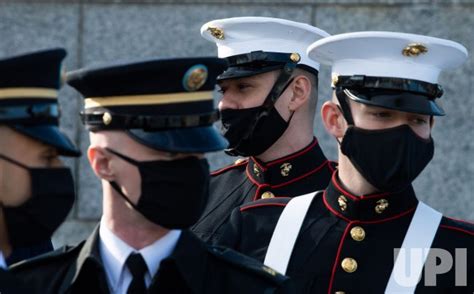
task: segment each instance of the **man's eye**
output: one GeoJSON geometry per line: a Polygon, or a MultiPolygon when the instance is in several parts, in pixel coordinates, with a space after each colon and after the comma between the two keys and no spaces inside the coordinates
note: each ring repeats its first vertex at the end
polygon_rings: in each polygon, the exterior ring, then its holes
{"type": "Polygon", "coordinates": [[[379,118],[386,118],[391,117],[391,114],[388,112],[374,112],[372,113],[371,114],[371,115],[376,117],[379,118]]]}
{"type": "Polygon", "coordinates": [[[428,122],[428,120],[423,118],[415,118],[414,121],[416,124],[421,124],[419,125],[427,124],[428,122]]]}
{"type": "Polygon", "coordinates": [[[251,87],[251,85],[247,84],[239,84],[238,87],[239,90],[244,90],[251,87]]]}

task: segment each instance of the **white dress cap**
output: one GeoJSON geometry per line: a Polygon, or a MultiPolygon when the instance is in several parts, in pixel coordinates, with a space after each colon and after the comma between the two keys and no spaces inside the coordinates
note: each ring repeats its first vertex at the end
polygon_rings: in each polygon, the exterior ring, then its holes
{"type": "Polygon", "coordinates": [[[466,48],[461,44],[448,40],[420,35],[392,32],[372,32],[358,32],[336,35],[317,41],[309,46],[307,53],[310,59],[316,60],[321,63],[332,66],[332,76],[344,76],[361,75],[377,77],[390,77],[423,81],[437,85],[439,75],[442,70],[457,68],[466,61],[468,54],[466,48]]]}
{"type": "Polygon", "coordinates": [[[318,70],[320,65],[317,61],[309,59],[306,54],[307,47],[314,42],[322,38],[329,36],[325,31],[307,24],[282,19],[265,17],[237,17],[210,21],[201,27],[201,34],[204,38],[216,43],[218,50],[218,57],[223,58],[236,55],[245,54],[255,51],[261,51],[283,53],[298,53],[301,57],[300,64],[304,64],[318,70]]]}

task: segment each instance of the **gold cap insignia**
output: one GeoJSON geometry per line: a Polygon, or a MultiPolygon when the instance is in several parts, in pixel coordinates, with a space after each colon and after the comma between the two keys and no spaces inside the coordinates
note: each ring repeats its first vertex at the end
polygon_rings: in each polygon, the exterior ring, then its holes
{"type": "Polygon", "coordinates": [[[208,71],[206,66],[199,64],[201,65],[196,65],[190,68],[185,74],[183,78],[183,87],[188,91],[195,91],[199,89],[204,85],[207,80],[208,75],[208,71]]]}
{"type": "Polygon", "coordinates": [[[281,171],[281,175],[284,177],[285,177],[289,176],[290,172],[292,168],[292,167],[291,163],[283,163],[280,167],[281,171]]]}
{"type": "Polygon", "coordinates": [[[109,125],[112,121],[112,116],[109,112],[105,112],[102,117],[103,122],[105,125],[109,125]]]}
{"type": "Polygon", "coordinates": [[[209,26],[207,29],[207,31],[209,31],[211,35],[217,39],[222,40],[226,39],[225,38],[224,32],[223,29],[217,27],[209,26]]]}
{"type": "Polygon", "coordinates": [[[420,43],[410,43],[412,44],[408,44],[402,51],[402,53],[404,56],[411,57],[419,56],[420,54],[424,54],[428,52],[428,48],[422,44],[420,43]]]}
{"type": "Polygon", "coordinates": [[[380,214],[384,212],[389,205],[389,202],[385,199],[381,199],[376,202],[376,204],[375,209],[376,213],[380,214]]]}
{"type": "Polygon", "coordinates": [[[299,62],[301,59],[300,55],[297,53],[291,53],[290,57],[291,61],[293,61],[295,63],[299,62]]]}
{"type": "Polygon", "coordinates": [[[337,84],[339,79],[339,75],[336,73],[332,73],[332,78],[331,83],[332,81],[332,85],[334,88],[337,84]]]}

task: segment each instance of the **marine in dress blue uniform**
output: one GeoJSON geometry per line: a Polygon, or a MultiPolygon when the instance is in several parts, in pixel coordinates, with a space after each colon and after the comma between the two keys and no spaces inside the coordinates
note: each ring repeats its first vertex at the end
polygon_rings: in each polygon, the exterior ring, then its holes
{"type": "MultiPolygon", "coordinates": [[[[472,223],[443,216],[429,208],[425,217],[419,217],[421,204],[411,184],[433,156],[433,139],[422,139],[411,130],[412,126],[402,125],[387,129],[367,130],[357,127],[362,115],[355,116],[355,108],[366,110],[367,118],[369,113],[384,114],[378,119],[390,121],[390,115],[413,117],[416,122],[421,118],[421,125],[430,124],[434,116],[445,115],[438,101],[444,93],[438,82],[439,73],[443,70],[458,67],[466,60],[467,52],[463,46],[451,41],[418,35],[386,32],[361,32],[333,36],[317,42],[308,48],[309,56],[332,66],[334,102],[328,102],[338,119],[350,125],[342,139],[337,138],[341,147],[340,160],[343,155],[354,167],[374,189],[369,193],[354,193],[347,186],[352,184],[340,177],[343,168],[341,162],[328,187],[312,200],[304,218],[301,226],[278,232],[284,242],[272,245],[283,248],[293,232],[297,232],[297,237],[281,270],[293,279],[300,293],[472,293],[474,288],[474,227],[472,223]],[[429,250],[428,260],[412,284],[405,284],[397,280],[395,268],[400,256],[393,258],[397,248],[429,250]],[[442,260],[437,259],[433,249],[441,249],[454,259],[459,250],[468,254],[457,257],[462,269],[451,267],[434,277],[433,272],[442,260]],[[416,230],[417,225],[428,227],[433,231],[416,230]],[[419,248],[415,245],[428,240],[428,245],[419,248]],[[397,292],[388,286],[402,287],[397,292]]],[[[268,264],[278,264],[279,259],[268,259],[269,244],[278,235],[276,227],[282,223],[282,215],[294,200],[288,198],[262,200],[241,206],[233,212],[222,243],[268,264]]],[[[439,195],[441,202],[454,195],[439,195]]],[[[407,267],[416,263],[411,260],[407,260],[407,267]]],[[[282,249],[278,254],[285,255],[282,249]]],[[[322,110],[328,109],[326,103],[322,110]]]]}
{"type": "MultiPolygon", "coordinates": [[[[258,98],[262,101],[260,106],[252,107],[245,105],[226,107],[224,102],[231,99],[232,94],[224,93],[220,108],[223,134],[230,141],[225,153],[233,156],[241,156],[235,163],[217,170],[211,174],[210,195],[208,203],[201,218],[192,229],[204,241],[214,243],[219,240],[232,210],[240,205],[260,199],[279,197],[290,197],[325,188],[335,167],[335,163],[328,160],[321,149],[317,139],[311,135],[317,99],[317,90],[319,63],[307,58],[305,51],[308,45],[317,40],[329,36],[326,32],[310,25],[276,18],[258,17],[238,17],[211,21],[202,26],[201,35],[208,40],[216,43],[219,57],[227,61],[228,69],[217,78],[221,86],[227,83],[238,83],[247,79],[257,79],[264,74],[275,72],[277,77],[269,89],[266,97],[256,97],[251,93],[242,91],[246,96],[242,100],[258,98]],[[296,111],[296,116],[310,108],[309,112],[314,114],[304,118],[308,123],[294,122],[294,113],[288,118],[284,118],[282,112],[275,105],[296,78],[303,74],[312,79],[311,97],[305,105],[296,111]],[[309,133],[304,144],[290,151],[283,150],[281,140],[296,142],[298,137],[309,133]],[[270,152],[275,152],[280,155],[267,160],[262,158],[270,152]]],[[[282,144],[288,146],[292,144],[282,144]]]]}

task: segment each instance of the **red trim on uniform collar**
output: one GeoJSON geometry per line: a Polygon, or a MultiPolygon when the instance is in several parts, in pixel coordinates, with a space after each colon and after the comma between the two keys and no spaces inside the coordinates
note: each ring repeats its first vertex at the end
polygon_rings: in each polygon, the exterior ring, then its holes
{"type": "Polygon", "coordinates": [[[257,165],[262,171],[266,171],[269,167],[282,163],[301,156],[307,153],[313,149],[318,143],[318,141],[314,136],[312,141],[308,146],[301,150],[291,154],[265,163],[260,161],[260,160],[253,156],[250,157],[257,165]]]}
{"type": "Polygon", "coordinates": [[[328,210],[332,213],[346,221],[358,221],[362,223],[378,223],[392,220],[412,213],[418,204],[415,194],[411,186],[401,192],[395,193],[380,193],[360,196],[358,197],[344,189],[340,183],[336,171],[323,196],[323,201],[328,210]]]}
{"type": "Polygon", "coordinates": [[[386,197],[391,195],[392,194],[388,192],[378,193],[374,193],[366,195],[361,195],[357,196],[348,191],[342,185],[338,177],[338,173],[334,173],[331,180],[336,188],[343,194],[346,196],[350,197],[353,201],[358,201],[366,199],[377,198],[386,197]]]}

